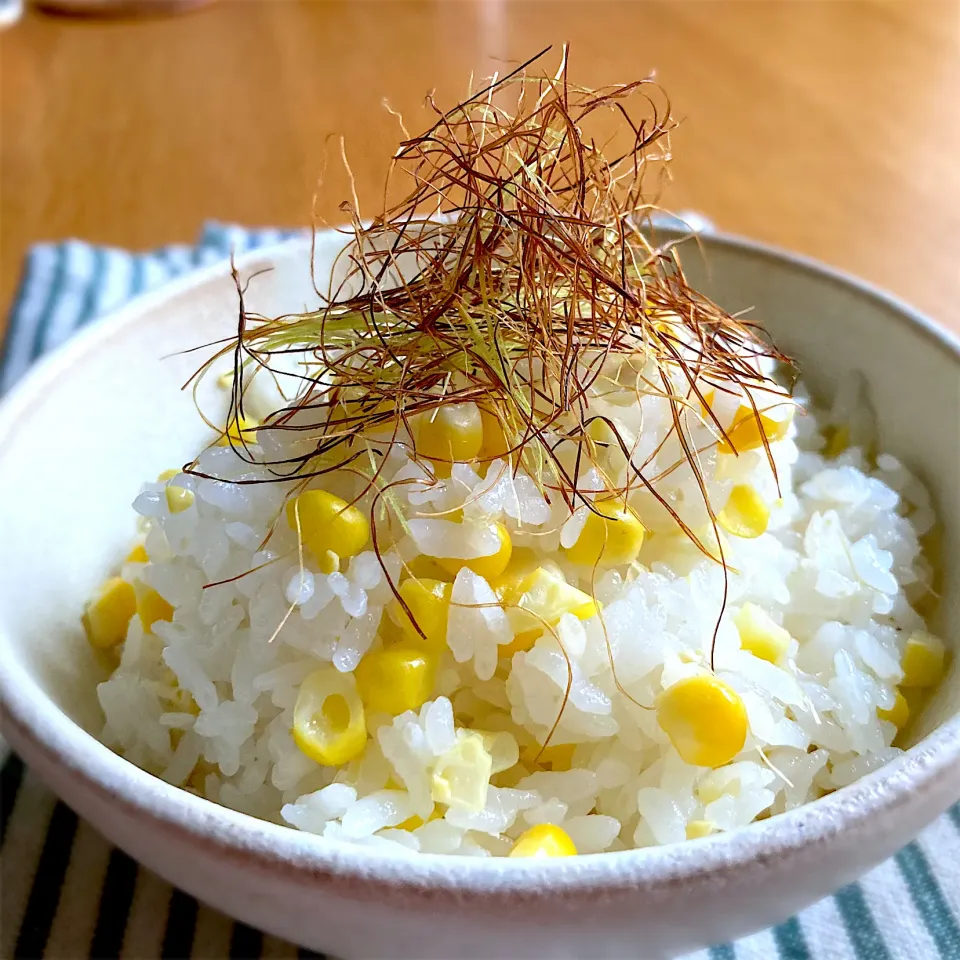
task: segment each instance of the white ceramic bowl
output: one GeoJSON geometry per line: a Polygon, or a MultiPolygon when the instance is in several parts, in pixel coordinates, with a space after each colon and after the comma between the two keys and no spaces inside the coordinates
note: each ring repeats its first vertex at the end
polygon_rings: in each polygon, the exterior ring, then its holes
{"type": "MultiPolygon", "coordinates": [[[[880,771],[803,808],[730,834],[675,846],[546,862],[440,857],[393,858],[252,819],[175,789],[119,758],[94,739],[100,720],[93,687],[100,675],[79,629],[80,608],[97,583],[122,557],[134,527],[130,504],[142,480],[189,459],[206,435],[182,386],[199,358],[174,352],[232,334],[237,299],[226,265],[218,265],[144,298],[84,333],[34,371],[0,407],[0,672],[4,733],[27,762],[78,812],[133,857],[192,894],[244,921],[310,947],[347,957],[662,957],[731,938],[783,919],[888,857],[960,796],[960,675],[955,665],[906,753],[880,771]]],[[[944,526],[946,592],[935,628],[957,647],[960,561],[960,345],[905,305],[823,267],[730,238],[704,238],[709,272],[691,249],[686,265],[694,280],[731,311],[753,305],[781,346],[800,360],[807,383],[822,394],[855,369],[864,373],[880,424],[883,448],[899,455],[929,483],[944,526]]],[[[247,305],[269,315],[314,304],[306,243],[296,242],[243,258],[240,273],[274,267],[251,284],[247,305]]],[[[320,237],[316,263],[321,277],[340,242],[334,234],[320,237]]]]}

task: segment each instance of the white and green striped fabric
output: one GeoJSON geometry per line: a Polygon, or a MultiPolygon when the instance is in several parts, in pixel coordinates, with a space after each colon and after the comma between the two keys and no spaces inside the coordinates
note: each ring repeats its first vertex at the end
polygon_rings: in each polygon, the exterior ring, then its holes
{"type": "MultiPolygon", "coordinates": [[[[35,780],[16,757],[10,756],[0,770],[0,957],[34,958],[125,957],[290,957],[314,955],[235,922],[173,889],[108,844],[35,780]]],[[[862,879],[780,925],[734,943],[718,945],[688,957],[693,960],[960,960],[960,803],[901,852],[862,879]]],[[[295,232],[274,229],[252,230],[210,223],[196,246],[172,245],[143,254],[75,242],[37,245],[29,251],[9,321],[0,364],[0,393],[10,388],[38,357],[65,341],[75,330],[139,294],[158,287],[174,277],[227,256],[294,236],[295,232]]],[[[644,960],[640,946],[633,960],[644,960]]]]}

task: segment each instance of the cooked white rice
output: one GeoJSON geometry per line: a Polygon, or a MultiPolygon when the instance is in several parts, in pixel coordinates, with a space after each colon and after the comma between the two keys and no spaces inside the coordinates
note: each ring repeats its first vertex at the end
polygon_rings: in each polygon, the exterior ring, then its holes
{"type": "MultiPolygon", "coordinates": [[[[714,650],[715,674],[741,695],[750,722],[746,745],[733,762],[714,770],[683,763],[651,710],[661,692],[683,676],[709,672],[711,640],[723,596],[723,569],[691,544],[652,495],[638,490],[630,501],[649,533],[636,565],[598,572],[595,590],[604,614],[583,622],[567,614],[557,628],[566,655],[551,635],[506,661],[497,651],[514,637],[508,618],[488,609],[454,606],[434,697],[416,713],[367,717],[371,737],[361,758],[339,768],[323,768],[300,751],[290,733],[301,680],[327,664],[347,674],[379,643],[378,624],[393,595],[377,556],[369,549],[324,576],[308,553],[301,571],[294,535],[280,514],[290,484],[236,485],[229,480],[267,478],[265,467],[244,463],[230,447],[210,447],[199,458],[198,470],[220,481],[180,474],[168,482],[196,492],[192,507],[171,514],[162,483],[147,483],[135,502],[150,562],[124,564],[122,577],[154,587],[176,610],[147,634],[133,617],[118,668],[99,688],[106,743],[149,771],[228,807],[327,837],[403,853],[414,851],[481,856],[506,854],[520,833],[538,822],[562,825],[582,854],[683,841],[691,821],[708,821],[723,832],[792,808],[852,781],[894,757],[896,728],[876,713],[893,707],[904,640],[924,622],[911,605],[927,592],[931,575],[918,543],[934,520],[925,490],[893,456],[867,461],[864,422],[850,417],[849,398],[829,413],[798,412],[786,438],[771,445],[780,491],[762,448],[736,457],[718,453],[703,418],[687,417],[713,504],[723,504],[735,483],[749,483],[773,507],[768,531],[754,539],[724,538],[730,592],[714,650]],[[451,805],[435,820],[430,776],[465,728],[487,731],[493,771],[482,809],[451,805]],[[787,657],[777,666],[741,649],[734,617],[747,601],[759,606],[792,635],[787,657]],[[536,769],[531,758],[557,718],[568,677],[567,656],[572,666],[572,690],[550,745],[574,744],[569,770],[536,769]],[[856,422],[848,449],[827,460],[821,429],[856,422]]],[[[465,529],[435,516],[463,505],[464,525],[502,521],[517,546],[528,546],[559,566],[568,580],[591,593],[589,579],[565,560],[561,546],[575,541],[584,511],[571,517],[559,496],[549,505],[525,473],[512,477],[500,460],[480,468],[458,464],[450,480],[434,482],[400,442],[389,451],[385,476],[424,481],[394,488],[411,533],[382,551],[391,579],[420,552],[457,557],[465,529]]],[[[672,424],[668,401],[631,390],[595,398],[591,411],[611,416],[623,435],[636,438],[636,462],[651,458],[650,476],[681,460],[675,439],[657,448],[672,424]]],[[[709,520],[692,470],[685,462],[657,484],[689,526],[703,532],[709,520]]],[[[453,601],[481,603],[493,596],[485,580],[467,572],[456,579],[453,601]]],[[[274,460],[296,447],[293,435],[261,430],[253,452],[274,460]]],[[[349,499],[360,481],[342,474],[324,486],[349,499]]]]}

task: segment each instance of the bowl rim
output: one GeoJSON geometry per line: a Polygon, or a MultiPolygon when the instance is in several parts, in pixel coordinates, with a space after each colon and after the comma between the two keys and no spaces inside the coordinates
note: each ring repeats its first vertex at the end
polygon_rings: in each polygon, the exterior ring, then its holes
{"type": "MultiPolygon", "coordinates": [[[[164,782],[117,755],[72,720],[40,688],[16,659],[0,655],[0,717],[6,737],[27,763],[35,758],[42,776],[53,767],[82,792],[84,787],[136,818],[145,817],[178,840],[257,870],[321,884],[334,881],[339,894],[369,900],[400,895],[459,900],[466,894],[481,901],[528,905],[549,900],[636,895],[639,890],[668,892],[694,881],[720,881],[733,864],[756,866],[811,848],[908,804],[912,792],[947,779],[960,763],[960,714],[956,714],[894,760],[849,785],[787,813],[730,832],[680,844],[586,855],[561,861],[458,857],[430,854],[400,856],[329,840],[234,811],[164,782]]],[[[138,298],[79,333],[36,365],[0,402],[0,452],[11,424],[44,394],[44,386],[80,357],[165,302],[229,276],[229,260],[222,260],[138,298]]],[[[811,275],[885,307],[950,357],[960,370],[960,339],[896,297],[860,279],[808,257],[734,235],[705,232],[702,241],[811,275]]],[[[238,271],[310,252],[310,239],[297,238],[246,253],[235,260],[238,271]]],[[[681,238],[690,232],[660,227],[658,236],[681,238]]],[[[0,623],[0,654],[11,643],[0,623]]]]}

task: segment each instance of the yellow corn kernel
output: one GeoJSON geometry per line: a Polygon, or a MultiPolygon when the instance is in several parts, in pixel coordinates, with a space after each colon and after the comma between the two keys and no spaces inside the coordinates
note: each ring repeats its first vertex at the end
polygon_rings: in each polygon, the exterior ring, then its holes
{"type": "Polygon", "coordinates": [[[367,738],[364,708],[352,675],[341,673],[331,666],[319,669],[306,677],[302,684],[295,703],[292,735],[299,749],[316,762],[328,766],[341,766],[361,755],[365,749],[367,738]]]}
{"type": "Polygon", "coordinates": [[[369,538],[369,524],[360,509],[348,503],[341,498],[326,491],[317,489],[305,491],[285,505],[288,525],[295,531],[299,528],[303,543],[323,566],[338,569],[340,559],[354,556],[362,550],[369,538]]]}
{"type": "Polygon", "coordinates": [[[734,622],[740,635],[741,647],[756,656],[772,663],[777,663],[787,651],[791,638],[789,632],[775,622],[762,608],[751,602],[745,602],[734,617],[734,622]]]}
{"type": "Polygon", "coordinates": [[[882,709],[878,708],[876,712],[879,719],[892,723],[896,726],[898,730],[903,729],[908,723],[910,716],[910,708],[907,700],[903,693],[898,689],[895,693],[895,701],[892,707],[888,709],[882,709]]]}
{"type": "Polygon", "coordinates": [[[702,804],[706,805],[715,801],[724,795],[725,791],[719,787],[714,783],[707,781],[697,786],[697,795],[702,804]]]}
{"type": "Polygon", "coordinates": [[[483,438],[477,457],[482,461],[490,461],[496,459],[506,459],[513,445],[507,439],[503,423],[496,413],[484,407],[479,407],[483,438]]]}
{"type": "Polygon", "coordinates": [[[596,601],[589,595],[564,581],[560,574],[541,566],[524,578],[518,586],[516,603],[521,609],[537,616],[551,625],[555,625],[565,613],[571,613],[583,620],[588,619],[597,612],[596,601]]]}
{"type": "Polygon", "coordinates": [[[474,403],[448,403],[434,410],[428,411],[420,415],[416,438],[416,450],[419,455],[433,462],[438,476],[450,477],[452,463],[475,460],[479,454],[483,439],[483,424],[480,411],[474,403]]]}
{"type": "Polygon", "coordinates": [[[850,443],[850,428],[846,425],[842,425],[837,427],[827,427],[824,431],[824,435],[826,442],[825,447],[823,452],[825,457],[834,457],[838,456],[848,448],[850,443]]]}
{"type": "Polygon", "coordinates": [[[509,643],[499,646],[498,651],[498,656],[508,659],[512,658],[516,653],[530,650],[535,644],[537,639],[544,634],[543,628],[535,628],[537,629],[526,630],[516,633],[513,639],[509,643]]]}
{"type": "Polygon", "coordinates": [[[509,853],[509,857],[522,858],[539,858],[573,856],[577,855],[577,850],[570,836],[560,827],[552,824],[545,823],[535,825],[523,833],[518,839],[509,853]]]}
{"type": "Polygon", "coordinates": [[[161,472],[158,476],[157,481],[159,483],[166,483],[181,472],[179,469],[171,468],[161,472]]]}
{"type": "Polygon", "coordinates": [[[390,614],[386,614],[381,617],[377,632],[377,635],[380,639],[384,648],[392,646],[407,640],[405,633],[390,614]]]}
{"type": "Polygon", "coordinates": [[[219,766],[200,758],[187,778],[185,785],[201,793],[203,792],[205,779],[209,774],[214,773],[219,774],[219,766]]]}
{"type": "Polygon", "coordinates": [[[726,505],[717,516],[718,523],[732,535],[742,538],[756,538],[766,531],[770,516],[770,508],[753,486],[746,484],[738,484],[733,487],[726,505]]]}
{"type": "Polygon", "coordinates": [[[256,444],[256,429],[260,424],[254,419],[241,416],[237,418],[233,418],[227,426],[225,432],[217,441],[218,446],[256,444]]]}
{"type": "Polygon", "coordinates": [[[144,585],[140,585],[136,596],[136,608],[145,633],[151,633],[153,624],[158,621],[172,621],[174,613],[174,607],[168,602],[154,589],[144,585]]]}
{"type": "Polygon", "coordinates": [[[419,554],[407,563],[405,570],[412,578],[444,581],[452,580],[450,571],[440,565],[440,561],[424,554],[419,554]]]}
{"type": "Polygon", "coordinates": [[[572,562],[592,567],[598,564],[609,566],[629,563],[635,560],[643,543],[645,528],[633,510],[615,498],[594,502],[592,510],[588,510],[586,520],[577,540],[571,547],[566,548],[566,554],[572,562]]]}
{"type": "Polygon", "coordinates": [[[704,390],[701,386],[701,391],[703,402],[697,402],[702,416],[707,421],[712,422],[710,415],[710,410],[713,406],[716,393],[716,389],[711,387],[704,390]]]}
{"type": "Polygon", "coordinates": [[[326,575],[336,572],[340,572],[340,555],[329,549],[322,552],[322,554],[316,558],[320,572],[326,575]]]}
{"type": "Polygon", "coordinates": [[[547,626],[554,627],[565,613],[570,613],[582,620],[586,620],[598,612],[595,600],[586,593],[567,583],[560,574],[541,566],[529,574],[513,587],[502,585],[498,595],[504,603],[515,635],[513,641],[501,647],[500,654],[508,657],[521,650],[529,650],[547,626]]]}
{"type": "Polygon", "coordinates": [[[137,608],[136,596],[133,586],[119,577],[113,577],[104,582],[96,595],[86,607],[82,620],[89,641],[95,648],[107,648],[123,642],[126,637],[128,625],[137,608]]]}
{"type": "Polygon", "coordinates": [[[497,577],[491,579],[490,584],[494,591],[502,599],[505,595],[518,596],[517,589],[519,585],[523,580],[537,569],[540,564],[536,553],[531,547],[515,547],[512,551],[510,560],[505,570],[497,577]]]}
{"type": "Polygon", "coordinates": [[[759,413],[759,423],[752,406],[745,404],[739,407],[732,426],[726,429],[727,440],[721,439],[718,448],[719,452],[729,454],[746,452],[764,446],[764,434],[769,444],[786,438],[793,415],[778,420],[774,419],[763,412],[759,413]]]}
{"type": "Polygon", "coordinates": [[[367,654],[355,669],[357,688],[366,710],[372,713],[388,713],[395,716],[409,710],[417,710],[429,699],[433,689],[436,670],[436,657],[408,642],[401,641],[391,647],[367,654]]]}
{"type": "Polygon", "coordinates": [[[746,710],[740,696],[724,682],[711,675],[699,675],[682,679],[661,693],[657,706],[657,720],[684,761],[694,766],[717,767],[727,763],[735,757],[744,746],[748,725],[746,710]]]}
{"type": "Polygon", "coordinates": [[[712,821],[704,820],[691,820],[686,825],[686,838],[689,840],[702,838],[711,835],[715,830],[716,826],[712,821]]]}
{"type": "Polygon", "coordinates": [[[594,442],[607,444],[617,442],[614,431],[606,420],[598,418],[591,420],[587,428],[587,434],[594,442]]]}
{"type": "Polygon", "coordinates": [[[401,583],[398,593],[412,614],[413,621],[396,598],[391,605],[391,613],[406,637],[415,644],[426,644],[430,651],[438,652],[446,648],[446,636],[452,590],[452,584],[436,580],[410,578],[401,583]]]}
{"type": "Polygon", "coordinates": [[[435,801],[464,809],[478,811],[484,809],[492,768],[492,757],[485,747],[482,735],[478,732],[460,729],[455,745],[438,758],[435,763],[432,779],[432,796],[435,801]]]}
{"type": "Polygon", "coordinates": [[[519,747],[516,740],[512,734],[506,731],[488,731],[478,730],[483,740],[485,748],[491,756],[492,765],[490,773],[495,774],[512,769],[519,759],[519,747]]]}
{"type": "Polygon", "coordinates": [[[183,689],[178,686],[171,700],[174,710],[180,712],[189,713],[198,716],[200,712],[199,706],[189,691],[183,689]]]}
{"type": "Polygon", "coordinates": [[[571,769],[575,744],[564,744],[550,745],[544,748],[538,744],[534,744],[527,747],[522,751],[521,758],[525,765],[532,769],[542,769],[552,771],[566,771],[571,769]]]}
{"type": "Polygon", "coordinates": [[[929,700],[932,694],[932,690],[928,688],[910,687],[899,687],[898,690],[904,697],[907,702],[911,717],[916,717],[922,712],[929,700]]]}
{"type": "Polygon", "coordinates": [[[509,532],[502,523],[495,523],[494,528],[499,541],[499,547],[494,554],[466,560],[451,558],[438,559],[438,563],[446,571],[455,576],[461,568],[466,567],[489,582],[503,574],[509,564],[512,552],[512,543],[509,532]]]}
{"type": "Polygon", "coordinates": [[[418,815],[414,815],[409,818],[398,825],[396,829],[401,829],[409,831],[413,831],[424,825],[424,823],[443,818],[444,812],[440,806],[435,805],[433,810],[425,821],[418,815]]]}
{"type": "Polygon", "coordinates": [[[146,550],[144,544],[136,544],[127,556],[125,562],[130,563],[146,563],[150,561],[146,550]]]}
{"type": "Polygon", "coordinates": [[[160,697],[170,703],[174,711],[179,712],[190,713],[195,716],[199,715],[199,707],[190,692],[180,687],[177,675],[168,667],[164,667],[162,671],[162,682],[168,689],[159,693],[160,697]]]}
{"type": "MultiPolygon", "coordinates": [[[[522,595],[520,584],[540,567],[539,559],[534,550],[528,547],[515,548],[506,570],[498,577],[491,579],[490,584],[497,596],[507,608],[508,616],[512,615],[517,619],[524,619],[526,628],[530,628],[529,617],[525,617],[513,608],[522,595]]],[[[522,629],[515,633],[514,639],[510,644],[501,646],[499,651],[502,656],[509,658],[516,652],[529,649],[543,632],[542,626],[538,624],[531,629],[522,629]]],[[[562,572],[550,560],[544,564],[544,569],[563,580],[562,572]]]]}
{"type": "Polygon", "coordinates": [[[906,643],[901,664],[903,675],[901,687],[932,687],[937,685],[943,677],[945,670],[946,652],[944,644],[936,637],[923,631],[917,631],[910,636],[906,643]]]}
{"type": "Polygon", "coordinates": [[[165,496],[168,508],[171,514],[177,514],[191,507],[195,501],[195,496],[193,491],[181,486],[168,484],[165,489],[165,496]]]}

